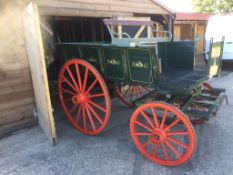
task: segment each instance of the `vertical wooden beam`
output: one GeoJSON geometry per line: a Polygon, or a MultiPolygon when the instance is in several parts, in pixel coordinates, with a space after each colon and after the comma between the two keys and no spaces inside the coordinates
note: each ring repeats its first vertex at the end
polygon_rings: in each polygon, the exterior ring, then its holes
{"type": "Polygon", "coordinates": [[[172,41],[174,41],[174,21],[175,19],[174,14],[170,14],[169,17],[169,30],[172,34],[172,41]]]}
{"type": "Polygon", "coordinates": [[[81,34],[82,42],[86,41],[85,40],[84,31],[84,21],[82,20],[80,20],[81,28],[81,34]]]}
{"type": "Polygon", "coordinates": [[[194,31],[194,40],[196,38],[197,34],[197,30],[198,26],[197,22],[195,22],[194,31]]]}
{"type": "Polygon", "coordinates": [[[118,32],[119,38],[122,38],[122,25],[118,25],[118,32]]]}
{"type": "Polygon", "coordinates": [[[96,41],[96,29],[95,25],[96,27],[95,23],[95,19],[93,19],[89,22],[91,22],[91,34],[92,38],[91,36],[92,40],[92,41],[96,41]]]}
{"type": "Polygon", "coordinates": [[[150,38],[151,38],[151,34],[152,30],[151,32],[151,27],[149,26],[147,26],[147,37],[150,38]]]}
{"type": "Polygon", "coordinates": [[[100,21],[100,31],[101,37],[101,41],[102,41],[106,40],[104,38],[104,25],[102,21],[102,19],[100,19],[99,23],[100,21]]]}

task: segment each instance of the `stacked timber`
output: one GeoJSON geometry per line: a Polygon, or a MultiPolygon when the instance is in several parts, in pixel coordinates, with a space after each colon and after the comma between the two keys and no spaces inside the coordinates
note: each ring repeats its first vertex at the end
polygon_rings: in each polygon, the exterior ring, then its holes
{"type": "Polygon", "coordinates": [[[33,116],[33,111],[35,108],[33,89],[28,59],[26,50],[22,16],[22,8],[14,1],[11,3],[4,1],[8,3],[0,2],[0,24],[1,28],[0,33],[0,137],[8,133],[22,128],[37,122],[33,116]]]}

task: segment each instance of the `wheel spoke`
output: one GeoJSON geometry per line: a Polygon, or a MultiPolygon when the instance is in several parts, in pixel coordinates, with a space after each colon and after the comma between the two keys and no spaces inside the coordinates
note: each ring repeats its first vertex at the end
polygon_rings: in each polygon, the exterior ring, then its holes
{"type": "Polygon", "coordinates": [[[71,114],[78,105],[76,104],[74,104],[69,112],[71,114]]]}
{"type": "Polygon", "coordinates": [[[124,98],[130,89],[132,87],[130,86],[129,85],[128,89],[127,89],[122,97],[124,98]]]}
{"type": "Polygon", "coordinates": [[[102,93],[98,94],[96,94],[88,96],[87,98],[94,98],[99,97],[103,97],[105,95],[102,93]]]}
{"type": "Polygon", "coordinates": [[[177,124],[180,120],[178,117],[176,120],[175,120],[169,125],[163,130],[166,131],[167,131],[177,124]]]}
{"type": "Polygon", "coordinates": [[[84,106],[82,104],[82,112],[83,116],[82,114],[83,120],[83,128],[86,132],[87,130],[87,126],[86,119],[86,115],[84,106]]]}
{"type": "Polygon", "coordinates": [[[62,92],[67,93],[68,93],[75,96],[76,95],[78,95],[73,92],[67,89],[62,88],[62,92]]]}
{"type": "Polygon", "coordinates": [[[69,99],[64,99],[64,102],[68,102],[72,101],[72,98],[67,98],[69,99]]]}
{"type": "Polygon", "coordinates": [[[89,103],[99,109],[104,112],[106,112],[106,109],[105,109],[101,106],[88,99],[87,98],[88,103],[89,103]]]}
{"type": "Polygon", "coordinates": [[[142,123],[138,121],[135,121],[136,124],[152,132],[152,129],[142,123]]]}
{"type": "Polygon", "coordinates": [[[148,92],[151,91],[146,87],[142,86],[140,86],[148,92]]]}
{"type": "Polygon", "coordinates": [[[161,143],[164,154],[166,160],[169,161],[170,161],[169,158],[166,147],[163,142],[161,143]]]}
{"type": "Polygon", "coordinates": [[[177,140],[173,138],[169,137],[167,137],[168,140],[174,143],[175,143],[180,146],[186,149],[190,148],[185,144],[184,144],[177,140]]]}
{"type": "Polygon", "coordinates": [[[69,75],[72,80],[73,84],[75,85],[76,89],[78,89],[79,92],[79,88],[76,81],[69,68],[68,66],[66,69],[66,71],[67,71],[69,75]]]}
{"type": "Polygon", "coordinates": [[[135,95],[138,97],[136,98],[140,98],[139,92],[138,91],[138,87],[136,85],[135,90],[135,95]]]}
{"type": "Polygon", "coordinates": [[[98,79],[94,79],[96,80],[90,85],[92,86],[89,86],[88,90],[84,93],[87,94],[92,90],[92,89],[96,83],[97,83],[98,79]]]}
{"type": "Polygon", "coordinates": [[[82,103],[79,107],[78,111],[75,122],[78,123],[78,121],[79,121],[82,108],[82,103]]]}
{"type": "Polygon", "coordinates": [[[155,124],[156,128],[159,128],[159,122],[154,108],[151,107],[151,112],[152,110],[153,117],[155,124]]]}
{"type": "Polygon", "coordinates": [[[151,121],[147,115],[146,115],[144,111],[141,111],[141,113],[144,117],[151,127],[153,130],[154,126],[153,123],[151,121]]]}
{"type": "Polygon", "coordinates": [[[70,80],[67,80],[63,75],[62,79],[76,92],[77,92],[77,89],[72,85],[73,84],[68,81],[70,80]]]}
{"type": "Polygon", "coordinates": [[[87,106],[84,104],[84,107],[87,113],[87,115],[90,121],[92,127],[95,132],[96,128],[96,127],[91,114],[87,106]]]}
{"type": "Polygon", "coordinates": [[[158,144],[154,144],[154,146],[152,154],[153,157],[156,157],[156,153],[159,145],[158,144]]]}
{"type": "Polygon", "coordinates": [[[165,142],[167,145],[175,155],[177,158],[178,159],[181,157],[179,153],[173,146],[169,141],[165,141],[165,142]]]}
{"type": "Polygon", "coordinates": [[[165,108],[164,112],[161,123],[160,128],[163,129],[167,115],[167,110],[165,108]]]}
{"type": "Polygon", "coordinates": [[[143,95],[143,94],[139,86],[138,89],[138,90],[141,95],[142,97],[143,95]]]}
{"type": "Polygon", "coordinates": [[[102,126],[103,122],[102,119],[101,119],[92,107],[87,103],[87,106],[96,118],[100,123],[102,126]]]}
{"type": "Polygon", "coordinates": [[[87,67],[86,66],[84,78],[83,87],[82,91],[85,92],[86,87],[87,83],[88,72],[89,72],[87,67]]]}
{"type": "Polygon", "coordinates": [[[148,144],[152,143],[151,140],[149,140],[139,146],[141,147],[142,148],[143,148],[147,146],[148,144]]]}
{"type": "Polygon", "coordinates": [[[167,134],[168,136],[177,135],[188,135],[188,132],[168,132],[167,134]]]}
{"type": "Polygon", "coordinates": [[[129,101],[132,102],[132,99],[134,90],[134,86],[132,86],[132,89],[130,99],[129,101]]]}
{"type": "Polygon", "coordinates": [[[78,79],[79,85],[80,92],[82,89],[82,82],[79,69],[78,66],[78,64],[75,64],[76,71],[78,79]]]}
{"type": "Polygon", "coordinates": [[[134,135],[139,136],[147,136],[151,135],[151,133],[143,132],[138,132],[136,133],[135,131],[134,135]]]}
{"type": "Polygon", "coordinates": [[[143,93],[141,93],[140,88],[141,87],[137,87],[138,96],[139,98],[143,96],[143,93]]]}

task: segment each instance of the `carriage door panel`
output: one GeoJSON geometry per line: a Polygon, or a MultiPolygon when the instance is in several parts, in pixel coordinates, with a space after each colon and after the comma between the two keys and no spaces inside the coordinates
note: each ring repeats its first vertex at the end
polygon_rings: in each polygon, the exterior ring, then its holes
{"type": "Polygon", "coordinates": [[[103,60],[105,73],[109,79],[124,81],[126,78],[124,72],[124,62],[123,58],[122,49],[116,48],[103,48],[103,60]]]}
{"type": "Polygon", "coordinates": [[[133,82],[146,85],[150,84],[153,80],[152,77],[152,57],[151,53],[149,49],[131,48],[127,50],[127,54],[129,70],[130,81],[133,82]]]}
{"type": "Polygon", "coordinates": [[[55,144],[56,140],[56,133],[50,98],[47,74],[46,69],[45,59],[40,28],[38,10],[36,4],[31,3],[25,8],[24,19],[24,23],[26,43],[30,66],[33,85],[35,100],[36,106],[36,110],[38,118],[39,124],[46,134],[52,144],[55,144]]]}
{"type": "Polygon", "coordinates": [[[80,46],[81,56],[81,58],[87,61],[91,64],[98,70],[100,70],[100,65],[99,61],[100,59],[99,52],[99,48],[94,46],[84,45],[86,46],[80,46]]]}

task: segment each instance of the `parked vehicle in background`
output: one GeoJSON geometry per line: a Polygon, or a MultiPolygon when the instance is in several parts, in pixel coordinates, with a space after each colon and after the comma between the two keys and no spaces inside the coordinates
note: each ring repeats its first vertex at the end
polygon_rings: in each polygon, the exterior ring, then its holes
{"type": "MultiPolygon", "coordinates": [[[[214,41],[221,41],[223,36],[225,37],[224,47],[223,52],[223,57],[222,57],[224,61],[229,60],[233,61],[233,22],[232,24],[233,18],[233,12],[232,14],[216,15],[210,17],[208,23],[206,31],[205,40],[206,40],[205,45],[206,51],[210,50],[209,49],[210,38],[211,39],[212,37],[214,41]]],[[[208,57],[209,56],[205,57],[208,58],[208,57]]]]}

